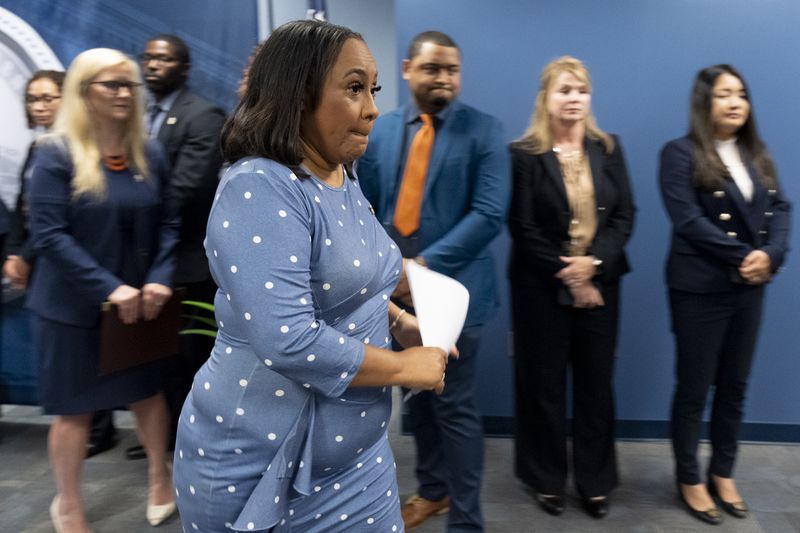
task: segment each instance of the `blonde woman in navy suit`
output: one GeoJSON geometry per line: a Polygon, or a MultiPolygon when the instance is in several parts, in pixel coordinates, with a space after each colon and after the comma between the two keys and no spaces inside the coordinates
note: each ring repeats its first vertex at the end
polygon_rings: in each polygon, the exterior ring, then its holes
{"type": "Polygon", "coordinates": [[[625,162],[619,139],[600,130],[591,112],[591,84],[586,67],[577,59],[566,56],[554,60],[543,69],[531,125],[522,138],[511,145],[514,188],[509,216],[512,250],[509,268],[515,338],[516,432],[516,475],[535,491],[537,501],[547,513],[558,515],[564,511],[564,493],[567,477],[567,371],[572,366],[574,407],[572,428],[575,482],[585,510],[596,519],[608,514],[608,495],[618,483],[614,439],[613,371],[619,315],[619,281],[630,270],[624,248],[632,231],[635,211],[625,162]]]}
{"type": "Polygon", "coordinates": [[[711,496],[716,496],[725,512],[742,519],[749,514],[732,478],[744,398],[762,312],[765,285],[775,276],[786,255],[790,207],[781,192],[773,162],[757,132],[747,87],[741,75],[730,65],[717,65],[703,69],[697,74],[691,99],[690,134],[668,143],[661,152],[660,181],[662,195],[673,228],[666,272],[677,352],[677,379],[672,408],[672,437],[679,494],[692,516],[714,525],[723,519],[711,496]],[[710,424],[712,455],[704,486],[696,457],[703,411],[710,386],[715,387],[710,424]]]}
{"type": "Polygon", "coordinates": [[[62,103],[52,133],[37,142],[29,196],[31,237],[37,256],[27,302],[34,314],[33,335],[39,362],[40,400],[46,414],[54,415],[48,438],[48,452],[58,492],[49,509],[56,532],[90,532],[80,487],[92,412],[127,404],[136,417],[138,436],[147,448],[149,485],[146,517],[152,526],[160,524],[177,509],[166,461],[168,412],[161,388],[160,364],[155,363],[100,376],[98,370],[101,304],[107,300],[116,304],[120,319],[126,324],[156,318],[172,291],[170,287],[175,263],[178,218],[169,199],[169,169],[160,146],[146,140],[142,128],[141,75],[137,64],[117,50],[99,48],[82,52],[73,61],[64,80],[62,103]]]}

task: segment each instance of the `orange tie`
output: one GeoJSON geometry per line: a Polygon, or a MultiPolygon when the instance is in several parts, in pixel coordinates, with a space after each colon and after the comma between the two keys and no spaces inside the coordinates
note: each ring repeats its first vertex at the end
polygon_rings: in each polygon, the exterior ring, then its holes
{"type": "Polygon", "coordinates": [[[431,153],[434,142],[435,132],[431,115],[421,113],[420,118],[424,124],[415,135],[411,144],[399,193],[393,222],[399,233],[405,237],[415,232],[419,227],[420,212],[426,177],[431,153]]]}

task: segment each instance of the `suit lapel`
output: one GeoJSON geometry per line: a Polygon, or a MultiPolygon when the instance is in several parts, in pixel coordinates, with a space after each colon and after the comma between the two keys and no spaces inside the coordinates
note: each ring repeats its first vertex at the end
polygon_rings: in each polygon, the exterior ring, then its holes
{"type": "Polygon", "coordinates": [[[423,197],[427,197],[431,190],[434,183],[438,177],[445,157],[449,152],[449,148],[455,134],[458,130],[462,118],[461,109],[457,103],[453,103],[454,109],[451,110],[449,119],[444,123],[442,128],[436,132],[436,136],[425,182],[425,193],[423,197]]]}
{"type": "Polygon", "coordinates": [[[182,117],[182,108],[186,103],[186,97],[187,93],[185,88],[180,90],[180,92],[174,101],[164,120],[161,125],[156,139],[161,142],[165,147],[172,133],[182,117]]]}
{"type": "Polygon", "coordinates": [[[745,160],[745,165],[753,183],[752,201],[748,204],[745,202],[744,204],[748,210],[746,218],[748,226],[754,238],[758,235],[758,231],[762,225],[762,221],[765,211],[767,211],[768,193],[766,189],[762,184],[759,178],[760,176],[751,164],[750,160],[745,160]]]}
{"type": "Polygon", "coordinates": [[[550,150],[542,154],[541,156],[544,168],[549,178],[552,182],[559,194],[559,196],[564,205],[568,205],[568,202],[566,190],[560,164],[555,153],[550,150]]]}
{"type": "Polygon", "coordinates": [[[604,181],[603,176],[604,146],[600,143],[591,141],[587,136],[584,141],[584,145],[585,151],[589,160],[591,174],[594,188],[595,202],[598,207],[604,205],[602,198],[604,181]]]}

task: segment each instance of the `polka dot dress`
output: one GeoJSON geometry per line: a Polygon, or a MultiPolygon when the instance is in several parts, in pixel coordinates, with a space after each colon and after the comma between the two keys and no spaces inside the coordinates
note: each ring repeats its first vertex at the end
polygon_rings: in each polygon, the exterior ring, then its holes
{"type": "Polygon", "coordinates": [[[208,223],[206,249],[212,274],[219,288],[214,304],[219,331],[213,354],[197,374],[181,415],[174,459],[174,483],[184,531],[272,531],[277,532],[402,531],[393,458],[386,433],[391,410],[391,392],[388,387],[348,389],[362,362],[366,344],[389,348],[387,300],[395,285],[401,260],[398,252],[373,215],[355,180],[349,178],[337,189],[311,177],[303,179],[284,166],[265,159],[248,158],[233,165],[223,177],[208,223]]]}

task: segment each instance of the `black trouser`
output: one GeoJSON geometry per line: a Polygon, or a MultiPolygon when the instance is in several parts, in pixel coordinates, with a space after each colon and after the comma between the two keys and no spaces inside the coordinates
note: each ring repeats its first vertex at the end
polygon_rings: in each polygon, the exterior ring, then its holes
{"type": "MultiPolygon", "coordinates": [[[[203,335],[192,334],[180,336],[179,354],[170,360],[168,367],[165,394],[170,412],[171,419],[169,444],[171,450],[174,446],[178,421],[183,404],[190,390],[195,374],[207,360],[214,345],[214,339],[203,335]]],[[[182,299],[205,302],[213,304],[217,288],[212,279],[198,282],[175,284],[186,289],[182,299]]],[[[209,329],[209,325],[193,320],[186,320],[183,324],[183,329],[209,329]]],[[[184,314],[196,314],[213,318],[211,315],[195,308],[185,307],[184,314]]]]}
{"type": "Polygon", "coordinates": [[[677,352],[677,381],[672,406],[672,438],[677,480],[684,484],[697,484],[701,482],[696,455],[700,436],[701,421],[710,385],[715,386],[710,425],[712,456],[708,471],[716,476],[732,478],[737,449],[737,440],[743,412],[743,404],[762,312],[764,290],[762,286],[750,286],[742,285],[723,293],[699,294],[673,290],[669,292],[673,331],[675,335],[677,352]]]}
{"type": "Polygon", "coordinates": [[[579,309],[559,304],[556,288],[528,286],[513,283],[511,289],[515,348],[515,404],[516,414],[515,469],[518,477],[539,493],[554,495],[563,495],[567,476],[567,370],[571,362],[573,381],[573,456],[575,480],[578,492],[585,498],[607,495],[618,484],[614,430],[613,372],[619,315],[618,285],[604,288],[602,294],[606,305],[592,309],[579,309]]]}

